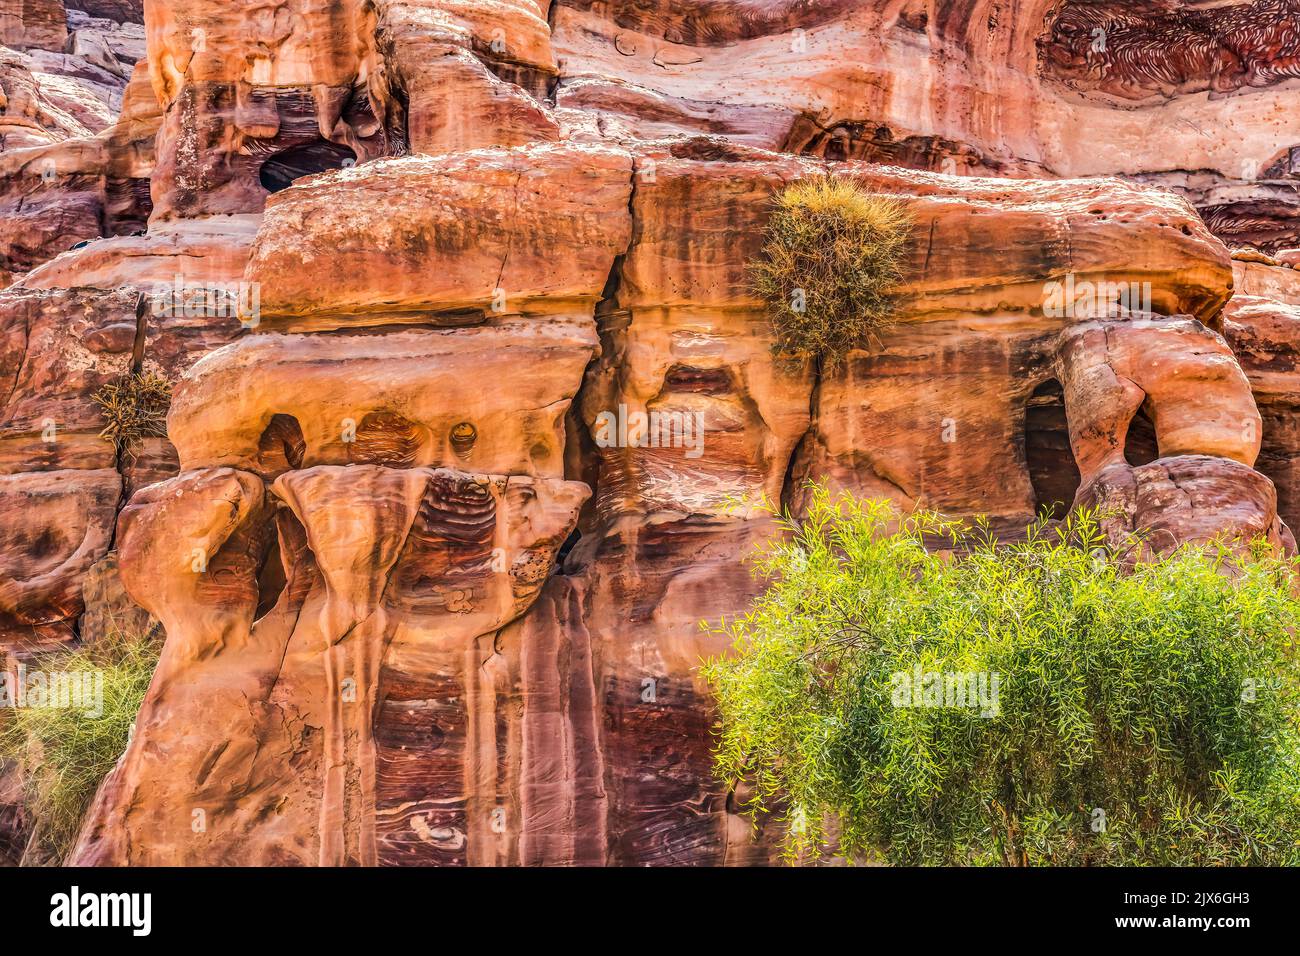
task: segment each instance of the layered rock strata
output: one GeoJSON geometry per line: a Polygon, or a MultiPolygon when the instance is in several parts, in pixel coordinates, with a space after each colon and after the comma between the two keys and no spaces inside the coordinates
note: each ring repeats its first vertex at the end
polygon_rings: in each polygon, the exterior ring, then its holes
{"type": "MultiPolygon", "coordinates": [[[[756,864],[774,860],[775,827],[755,828],[711,771],[712,710],[698,664],[726,648],[700,624],[742,612],[760,588],[744,559],[774,532],[763,500],[800,510],[808,481],[960,516],[984,515],[1009,535],[1037,516],[1102,505],[1112,535],[1141,531],[1154,551],[1224,535],[1294,548],[1297,273],[1266,253],[1292,245],[1289,108],[1295,101],[1287,2],[1182,6],[979,1],[671,3],[642,0],[285,2],[255,9],[203,0],[134,4],[83,0],[63,16],[143,23],[148,44],[114,123],[70,133],[21,81],[0,170],[7,221],[9,285],[0,299],[0,641],[12,661],[94,635],[123,589],[167,639],[129,749],[97,794],[71,861],[86,864],[756,864]],[[747,276],[778,188],[829,171],[905,201],[914,222],[896,324],[830,375],[773,361],[768,320],[747,276]],[[94,391],[136,369],[173,383],[167,432],[122,455],[101,439],[94,391]],[[1222,237],[1258,247],[1232,257],[1222,237]]],[[[12,776],[0,777],[0,854],[19,857],[26,825],[12,776]]],[[[22,13],[23,28],[49,45],[45,14],[22,13]]]]}

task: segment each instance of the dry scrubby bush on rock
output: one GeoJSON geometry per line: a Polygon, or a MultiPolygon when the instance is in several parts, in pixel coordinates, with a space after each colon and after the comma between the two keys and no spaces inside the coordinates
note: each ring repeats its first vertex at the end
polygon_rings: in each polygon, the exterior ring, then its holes
{"type": "Polygon", "coordinates": [[[72,848],[83,816],[100,783],[127,747],[132,727],[155,670],[162,644],[159,635],[114,631],[93,644],[46,655],[28,669],[72,674],[103,673],[102,713],[95,715],[77,707],[36,707],[0,711],[0,759],[18,763],[27,791],[27,810],[32,817],[36,839],[44,851],[60,859],[72,848]]]}
{"type": "Polygon", "coordinates": [[[106,384],[91,397],[99,407],[106,423],[99,436],[114,444],[119,454],[125,456],[133,454],[140,441],[147,437],[166,437],[166,419],[171,397],[171,387],[165,379],[150,373],[127,374],[120,381],[106,384]]]}
{"type": "Polygon", "coordinates": [[[705,665],[721,710],[717,765],[723,779],[753,787],[753,810],[785,817],[791,858],[813,858],[834,843],[850,858],[909,864],[1300,864],[1300,678],[1295,645],[1300,603],[1293,591],[1296,563],[1259,546],[1245,556],[1220,546],[1188,547],[1137,568],[1106,544],[1093,515],[1076,515],[1054,531],[1040,524],[1020,543],[999,544],[984,533],[923,512],[902,519],[886,502],[837,498],[820,488],[804,521],[781,520],[785,534],[760,556],[759,567],[773,582],[746,615],[719,628],[734,641],[734,655],[705,665]],[[999,674],[995,717],[971,708],[916,706],[917,698],[897,695],[899,673],[916,674],[999,674]]]}
{"type": "Polygon", "coordinates": [[[828,372],[838,366],[852,349],[866,346],[872,337],[889,326],[894,310],[894,291],[900,281],[912,222],[902,200],[871,193],[851,180],[827,176],[794,182],[777,194],[774,211],[765,230],[765,243],[757,260],[750,265],[755,293],[767,303],[775,335],[774,353],[790,361],[818,361],[828,372]]]}

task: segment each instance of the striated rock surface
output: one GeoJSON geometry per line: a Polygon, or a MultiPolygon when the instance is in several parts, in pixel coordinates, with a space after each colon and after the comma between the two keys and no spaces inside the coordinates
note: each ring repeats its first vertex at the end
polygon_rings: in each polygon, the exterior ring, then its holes
{"type": "Polygon", "coordinates": [[[1300,77],[1300,7],[1291,0],[1272,0],[1215,5],[1171,4],[1133,4],[1071,0],[1056,10],[1048,34],[1039,41],[1048,71],[1058,79],[1080,90],[1101,92],[1127,99],[1177,95],[1208,90],[1223,94],[1247,87],[1263,87],[1300,77]]]}
{"type": "MultiPolygon", "coordinates": [[[[959,516],[986,515],[1001,534],[1084,505],[1105,508],[1108,533],[1141,532],[1153,551],[1224,535],[1296,548],[1299,276],[1294,269],[1297,176],[1295,0],[1217,4],[962,0],[707,3],[702,0],[296,0],[259,7],[196,0],[24,0],[0,7],[0,81],[9,105],[0,119],[0,512],[0,647],[13,659],[101,633],[109,610],[145,629],[160,621],[167,643],[129,748],[98,792],[70,861],[98,865],[751,865],[775,861],[776,823],[755,828],[711,771],[712,706],[697,667],[726,648],[699,624],[742,612],[760,587],[744,558],[774,532],[760,500],[801,509],[808,480],[959,516]],[[905,201],[914,221],[895,325],[830,373],[773,361],[769,323],[747,275],[778,188],[828,170],[905,201]],[[89,396],[132,369],[173,383],[166,433],[119,457],[89,396]]],[[[26,820],[13,773],[0,767],[0,857],[19,857],[26,820]]]]}
{"type": "MultiPolygon", "coordinates": [[[[70,136],[36,133],[28,121],[17,124],[13,135],[3,133],[4,150],[0,152],[0,271],[5,283],[71,249],[100,238],[141,232],[150,214],[149,178],[153,170],[153,138],[158,130],[159,113],[141,69],[135,69],[130,86],[126,86],[119,120],[93,135],[76,123],[57,130],[70,136]]],[[[17,112],[30,109],[33,123],[45,117],[38,102],[31,106],[19,101],[17,112]]]]}
{"type": "Polygon", "coordinates": [[[153,487],[134,500],[123,516],[124,582],[178,639],[170,639],[142,717],[142,730],[162,747],[133,747],[103,790],[77,854],[80,862],[274,864],[497,863],[511,842],[506,826],[493,830],[495,809],[504,806],[512,705],[505,661],[496,662],[495,632],[531,604],[588,491],[579,482],[478,476],[450,469],[319,466],[290,472],[272,486],[279,596],[265,587],[270,571],[259,567],[270,500],[260,478],[230,469],[205,469],[153,487]],[[208,568],[196,573],[166,541],[193,544],[208,568]],[[226,722],[221,741],[212,738],[214,709],[226,722]],[[206,822],[195,840],[194,819],[206,822]]]}
{"type": "Polygon", "coordinates": [[[1250,380],[1262,419],[1262,447],[1256,467],[1276,485],[1279,514],[1291,528],[1300,527],[1300,350],[1300,275],[1289,269],[1234,262],[1238,291],[1225,310],[1224,332],[1250,380]]]}
{"type": "Polygon", "coordinates": [[[64,6],[60,0],[5,0],[0,7],[0,42],[11,48],[41,47],[59,48],[67,39],[67,24],[64,6]]]}
{"type": "Polygon", "coordinates": [[[137,297],[126,291],[57,290],[13,291],[0,304],[0,328],[6,344],[5,401],[0,427],[0,470],[10,473],[77,468],[97,469],[114,467],[114,448],[97,437],[104,424],[90,397],[102,386],[126,374],[131,364],[137,329],[137,297]]]}

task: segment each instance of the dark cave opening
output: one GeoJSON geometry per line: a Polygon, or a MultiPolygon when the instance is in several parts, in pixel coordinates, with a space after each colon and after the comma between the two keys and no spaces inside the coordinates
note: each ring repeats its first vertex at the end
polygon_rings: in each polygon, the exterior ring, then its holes
{"type": "Polygon", "coordinates": [[[310,175],[338,169],[355,162],[356,154],[351,148],[322,139],[317,140],[287,149],[270,156],[262,165],[259,174],[260,183],[269,192],[274,193],[287,188],[297,179],[310,175]]]}
{"type": "Polygon", "coordinates": [[[1156,431],[1153,419],[1147,407],[1149,402],[1139,408],[1130,423],[1126,437],[1124,454],[1127,462],[1135,468],[1156,461],[1160,456],[1156,431]]]}
{"type": "Polygon", "coordinates": [[[582,539],[582,532],[576,527],[570,534],[557,553],[554,568],[555,573],[562,575],[565,573],[564,568],[565,561],[568,556],[582,539]]]}
{"type": "Polygon", "coordinates": [[[1080,484],[1080,473],[1072,451],[1062,385],[1053,378],[1038,386],[1027,400],[1025,423],[1025,456],[1034,493],[1036,513],[1054,520],[1064,518],[1072,506],[1080,484]]]}
{"type": "Polygon", "coordinates": [[[259,447],[257,461],[259,472],[266,480],[272,480],[287,471],[301,468],[306,450],[306,443],[300,424],[294,416],[279,413],[275,413],[259,438],[259,447]]]}
{"type": "Polygon", "coordinates": [[[279,539],[277,535],[272,538],[258,575],[258,592],[259,598],[254,617],[255,622],[260,620],[276,606],[287,584],[287,578],[281,554],[279,539]]]}

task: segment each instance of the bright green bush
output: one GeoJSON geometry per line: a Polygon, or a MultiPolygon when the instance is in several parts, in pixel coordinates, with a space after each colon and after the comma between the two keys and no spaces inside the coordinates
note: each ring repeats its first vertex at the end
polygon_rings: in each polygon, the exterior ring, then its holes
{"type": "Polygon", "coordinates": [[[809,859],[832,852],[902,864],[1300,864],[1300,683],[1295,642],[1300,603],[1293,591],[1295,563],[1259,548],[1241,557],[1222,547],[1187,548],[1134,569],[1106,545],[1094,517],[1083,513],[1055,531],[1036,525],[1024,542],[1005,544],[927,513],[900,518],[887,503],[831,497],[819,488],[804,522],[781,519],[784,533],[758,560],[771,585],[746,615],[718,628],[734,641],[734,654],[705,665],[721,711],[717,769],[728,782],[749,781],[755,795],[751,810],[785,818],[791,858],[809,859]],[[916,675],[923,674],[998,676],[992,716],[968,706],[918,706],[898,674],[916,675]]]}
{"type": "Polygon", "coordinates": [[[762,253],[750,267],[755,291],[767,304],[775,336],[774,353],[792,361],[818,360],[827,371],[836,367],[852,349],[867,346],[871,337],[890,325],[894,310],[894,291],[900,280],[912,223],[905,206],[899,199],[871,193],[850,179],[827,176],[793,182],[776,196],[776,208],[767,225],[762,253]]]}
{"type": "Polygon", "coordinates": [[[31,707],[8,710],[0,719],[0,759],[18,762],[27,788],[27,808],[33,818],[38,840],[51,853],[61,859],[72,848],[83,816],[97,788],[127,747],[131,730],[157,664],[162,642],[152,635],[116,633],[92,644],[43,656],[33,671],[102,674],[102,714],[88,713],[86,708],[31,707]]]}

